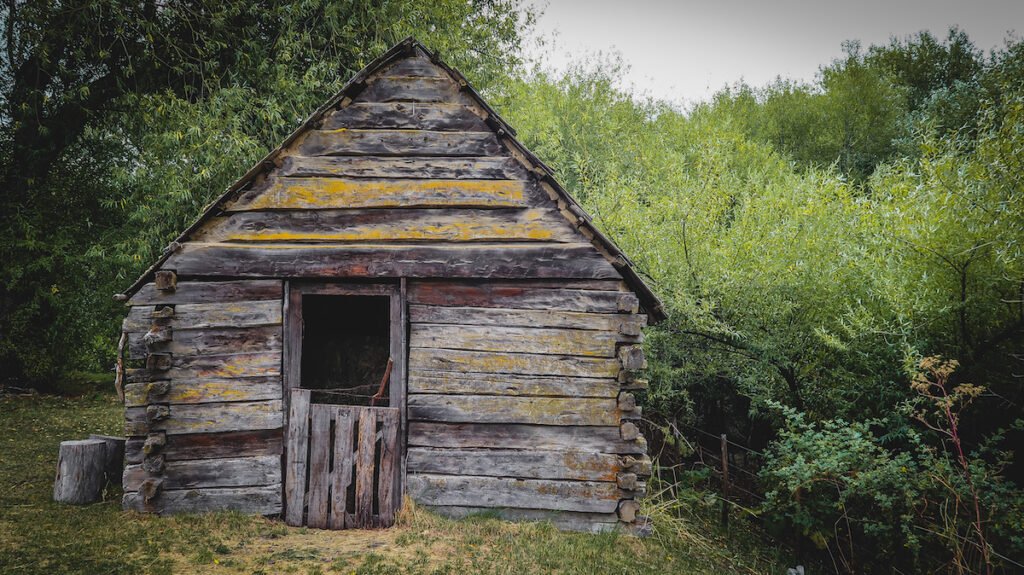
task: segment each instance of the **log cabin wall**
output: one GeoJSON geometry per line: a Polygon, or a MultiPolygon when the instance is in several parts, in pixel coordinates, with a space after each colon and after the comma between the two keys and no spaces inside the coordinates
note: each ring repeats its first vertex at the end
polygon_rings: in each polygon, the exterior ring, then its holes
{"type": "Polygon", "coordinates": [[[421,502],[453,516],[490,507],[513,519],[548,518],[568,528],[598,530],[633,521],[651,464],[634,421],[640,417],[631,390],[642,387],[641,326],[663,315],[660,304],[617,249],[592,226],[588,217],[457,72],[443,65],[419,44],[407,40],[366,70],[210,208],[131,289],[127,355],[149,365],[129,372],[126,390],[129,466],[125,474],[125,507],[159,512],[227,508],[269,513],[281,511],[282,300],[285,282],[405,282],[409,339],[407,374],[407,492],[421,502]]]}
{"type": "Polygon", "coordinates": [[[634,426],[641,413],[631,392],[645,385],[635,377],[644,364],[637,352],[647,315],[639,314],[637,297],[620,281],[553,281],[468,283],[455,281],[412,282],[409,286],[410,372],[408,383],[408,491],[413,499],[444,514],[458,516],[489,509],[508,519],[547,519],[564,528],[600,531],[635,519],[635,498],[643,494],[650,467],[645,441],[634,426]]]}
{"type": "Polygon", "coordinates": [[[282,307],[283,281],[279,280],[248,280],[240,281],[187,281],[159,290],[156,283],[147,284],[128,301],[131,308],[122,328],[128,339],[124,358],[141,366],[126,370],[124,390],[126,409],[126,467],[123,480],[125,508],[162,513],[234,509],[264,514],[281,512],[282,385],[282,307]]]}

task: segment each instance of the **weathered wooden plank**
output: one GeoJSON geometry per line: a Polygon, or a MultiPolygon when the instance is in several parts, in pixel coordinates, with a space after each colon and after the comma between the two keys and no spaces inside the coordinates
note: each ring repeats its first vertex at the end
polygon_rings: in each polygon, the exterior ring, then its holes
{"type": "Polygon", "coordinates": [[[410,286],[409,303],[445,306],[499,308],[545,310],[555,310],[569,312],[607,313],[611,314],[634,313],[638,304],[638,298],[630,292],[542,288],[509,284],[482,284],[427,282],[417,282],[410,286]]]}
{"type": "Polygon", "coordinates": [[[527,207],[527,183],[521,180],[421,180],[407,179],[373,180],[311,177],[307,178],[273,177],[261,185],[245,191],[236,199],[225,206],[226,211],[233,212],[256,210],[346,209],[365,208],[424,207],[433,208],[458,207],[499,208],[527,207]]]}
{"type": "Polygon", "coordinates": [[[410,327],[410,346],[416,348],[433,348],[520,353],[529,353],[584,356],[591,357],[615,357],[616,345],[620,338],[619,334],[608,331],[523,327],[508,327],[498,324],[492,326],[417,323],[410,327]]]}
{"type": "Polygon", "coordinates": [[[615,483],[579,481],[532,480],[492,477],[410,474],[408,481],[409,494],[416,502],[428,505],[542,509],[602,513],[614,512],[618,505],[620,493],[615,483]]]}
{"type": "Polygon", "coordinates": [[[348,177],[390,179],[402,178],[456,180],[527,180],[528,172],[513,158],[506,156],[465,158],[459,157],[388,157],[366,156],[287,156],[276,175],[287,177],[348,177]]]}
{"type": "Polygon", "coordinates": [[[164,431],[171,434],[210,433],[218,432],[280,428],[282,424],[282,403],[279,399],[269,401],[201,404],[195,405],[186,404],[169,406],[169,417],[156,421],[147,421],[147,408],[126,408],[126,435],[141,435],[153,431],[164,431]]]}
{"type": "Polygon", "coordinates": [[[428,77],[439,78],[448,77],[446,72],[425,57],[408,57],[399,60],[386,69],[383,75],[388,76],[399,76],[428,77]]]}
{"type": "Polygon", "coordinates": [[[175,292],[163,292],[156,290],[153,283],[145,284],[127,303],[132,306],[152,306],[170,304],[180,304],[249,301],[273,299],[280,300],[283,292],[283,283],[279,280],[241,280],[237,281],[205,282],[197,281],[179,282],[175,292]]]}
{"type": "Polygon", "coordinates": [[[245,513],[265,515],[274,515],[281,512],[281,485],[256,487],[171,490],[161,492],[158,496],[147,504],[139,492],[126,492],[123,498],[123,509],[163,514],[182,513],[197,513],[227,510],[235,510],[245,513]]]}
{"type": "Polygon", "coordinates": [[[460,87],[451,78],[443,77],[398,76],[389,75],[376,78],[367,84],[365,89],[355,98],[355,103],[366,102],[451,102],[461,100],[460,87]]]}
{"type": "Polygon", "coordinates": [[[587,513],[531,509],[490,508],[482,507],[456,506],[427,506],[430,510],[443,516],[459,519],[465,518],[476,514],[484,514],[497,517],[504,520],[520,522],[525,521],[548,522],[560,529],[566,530],[596,533],[616,531],[620,529],[620,524],[617,514],[587,513]]]}
{"type": "Polygon", "coordinates": [[[620,416],[615,399],[543,397],[515,397],[488,395],[447,395],[426,394],[422,395],[410,395],[408,399],[409,420],[457,423],[515,423],[549,425],[569,425],[610,426],[618,424],[620,416]]]}
{"type": "Polygon", "coordinates": [[[141,306],[132,307],[122,326],[124,332],[144,332],[149,330],[155,319],[170,322],[174,331],[189,329],[204,329],[230,327],[235,328],[274,325],[281,325],[282,304],[280,300],[266,300],[264,301],[249,301],[183,304],[177,305],[174,309],[174,315],[171,319],[153,318],[156,310],[141,306]]]}
{"type": "Polygon", "coordinates": [[[331,482],[329,465],[330,461],[331,407],[327,405],[314,404],[310,407],[311,413],[311,420],[310,455],[307,514],[306,526],[317,528],[324,528],[328,527],[329,489],[331,482]]]}
{"type": "Polygon", "coordinates": [[[371,526],[374,484],[373,480],[374,476],[376,436],[376,411],[370,408],[360,408],[358,426],[359,430],[355,494],[355,527],[366,528],[371,526]]]}
{"type": "Polygon", "coordinates": [[[286,436],[287,446],[286,452],[285,487],[286,494],[285,509],[285,520],[288,525],[297,526],[302,525],[305,505],[307,461],[308,463],[310,394],[301,390],[293,390],[290,397],[289,408],[289,425],[286,436]]]}
{"type": "Polygon", "coordinates": [[[601,379],[548,376],[524,376],[505,374],[464,374],[436,371],[418,370],[409,376],[408,389],[410,394],[489,395],[615,398],[619,394],[621,385],[618,381],[612,378],[601,379]]]}
{"type": "Polygon", "coordinates": [[[616,377],[620,367],[617,360],[609,358],[598,358],[556,355],[527,354],[419,348],[410,348],[410,366],[413,371],[421,369],[465,373],[503,373],[529,375],[547,375],[603,378],[616,377]]]}
{"type": "MultiPolygon", "coordinates": [[[[252,457],[266,455],[281,456],[283,441],[281,429],[269,430],[243,431],[205,434],[192,434],[170,435],[166,437],[166,442],[159,452],[168,462],[183,460],[212,459],[231,457],[252,457]]],[[[125,462],[129,464],[141,463],[144,456],[143,448],[146,437],[130,437],[126,443],[125,462]]]]}
{"type": "Polygon", "coordinates": [[[471,108],[461,104],[441,103],[430,104],[397,102],[398,103],[354,103],[336,112],[325,119],[321,129],[332,130],[345,128],[356,129],[410,129],[440,131],[456,131],[479,132],[486,131],[488,127],[481,117],[474,113],[471,108]]]}
{"type": "MultiPolygon", "coordinates": [[[[274,485],[281,485],[281,466],[279,456],[266,456],[208,459],[192,461],[176,461],[168,463],[160,476],[163,480],[163,490],[223,487],[240,487],[274,485]]],[[[146,479],[157,476],[146,472],[141,465],[128,465],[124,473],[124,480],[130,485],[137,485],[146,479]]]]}
{"type": "Polygon", "coordinates": [[[252,327],[195,329],[178,329],[170,330],[170,340],[147,344],[144,332],[128,332],[128,357],[132,359],[144,358],[148,353],[170,353],[176,356],[194,355],[208,355],[280,350],[282,345],[281,339],[282,329],[277,325],[252,327]]]}
{"type": "Polygon", "coordinates": [[[646,444],[642,442],[628,442],[621,440],[619,427],[573,427],[509,424],[464,424],[421,422],[409,422],[408,442],[410,447],[513,449],[526,449],[568,451],[575,450],[614,454],[641,454],[646,452],[646,444]]]}
{"type": "Polygon", "coordinates": [[[193,236],[193,240],[205,242],[363,242],[418,241],[469,242],[492,241],[532,241],[579,242],[579,236],[562,218],[553,212],[540,209],[485,210],[473,209],[403,209],[399,210],[294,210],[283,212],[239,212],[223,217],[213,218],[193,236]]]}
{"type": "Polygon", "coordinates": [[[223,402],[271,400],[282,398],[280,377],[241,378],[220,380],[200,379],[128,384],[125,388],[125,406],[130,407],[141,407],[153,402],[173,404],[225,403],[223,402]]]}
{"type": "Polygon", "coordinates": [[[619,277],[615,268],[588,244],[539,244],[522,242],[515,244],[476,244],[469,246],[427,246],[414,244],[362,245],[328,244],[266,244],[258,247],[242,244],[206,243],[189,243],[169,258],[168,265],[173,265],[183,274],[219,276],[283,276],[309,278],[336,277],[410,277],[518,278],[539,277],[593,278],[597,279],[619,277]]]}
{"type": "Polygon", "coordinates": [[[523,478],[528,479],[552,479],[602,481],[614,482],[623,468],[620,457],[616,455],[581,451],[557,451],[492,449],[443,449],[413,448],[408,451],[408,472],[413,473],[424,473],[448,475],[470,475],[523,478]]]}
{"type": "Polygon", "coordinates": [[[355,410],[351,408],[336,408],[335,421],[334,466],[332,473],[331,513],[329,525],[331,529],[343,529],[350,521],[350,512],[347,505],[349,487],[352,483],[353,475],[354,414],[355,410]]]}
{"type": "Polygon", "coordinates": [[[382,429],[380,464],[378,476],[379,526],[388,527],[394,523],[396,511],[399,505],[397,488],[399,449],[398,441],[399,415],[398,407],[381,411],[382,429]]]}
{"type": "Polygon", "coordinates": [[[417,130],[363,130],[341,129],[311,131],[298,147],[299,154],[311,156],[334,155],[426,156],[489,156],[506,155],[506,150],[492,131],[471,132],[452,132],[417,130]]]}
{"type": "Polygon", "coordinates": [[[466,325],[553,328],[612,331],[620,334],[620,341],[630,341],[639,340],[638,336],[646,322],[646,316],[639,314],[590,313],[549,310],[523,310],[498,308],[422,305],[414,304],[409,306],[410,322],[415,323],[447,324],[466,325]]]}
{"type": "Polygon", "coordinates": [[[206,378],[213,379],[228,379],[263,376],[279,376],[281,367],[281,351],[269,351],[268,352],[197,356],[173,357],[171,361],[171,369],[164,371],[145,369],[129,369],[126,373],[126,382],[133,383],[168,379],[177,380],[189,380],[206,378]]]}

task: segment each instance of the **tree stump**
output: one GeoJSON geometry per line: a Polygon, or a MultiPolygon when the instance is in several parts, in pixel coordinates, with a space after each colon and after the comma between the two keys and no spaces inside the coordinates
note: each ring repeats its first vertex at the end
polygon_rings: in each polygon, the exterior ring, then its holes
{"type": "Polygon", "coordinates": [[[112,485],[121,487],[124,468],[124,459],[126,442],[126,438],[124,437],[90,434],[89,439],[97,439],[105,441],[107,447],[106,449],[105,468],[106,480],[112,485]]]}
{"type": "Polygon", "coordinates": [[[60,446],[57,472],[53,492],[55,501],[63,503],[84,504],[100,501],[105,481],[105,472],[107,445],[103,439],[87,439],[83,440],[61,442],[60,446]]]}

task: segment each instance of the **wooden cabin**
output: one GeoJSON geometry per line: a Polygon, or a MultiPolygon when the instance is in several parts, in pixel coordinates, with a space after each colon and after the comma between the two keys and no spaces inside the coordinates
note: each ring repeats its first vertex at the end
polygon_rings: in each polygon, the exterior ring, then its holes
{"type": "Polygon", "coordinates": [[[553,172],[515,139],[515,133],[461,76],[415,40],[406,39],[368,66],[208,208],[120,298],[130,307],[121,338],[118,378],[126,405],[125,509],[162,513],[231,509],[284,517],[289,524],[336,528],[390,525],[404,495],[441,513],[457,517],[488,509],[510,519],[546,519],[564,528],[596,531],[633,525],[651,466],[636,420],[641,414],[631,391],[643,388],[642,327],[665,316],[663,307],[623,254],[553,178],[553,172]]]}

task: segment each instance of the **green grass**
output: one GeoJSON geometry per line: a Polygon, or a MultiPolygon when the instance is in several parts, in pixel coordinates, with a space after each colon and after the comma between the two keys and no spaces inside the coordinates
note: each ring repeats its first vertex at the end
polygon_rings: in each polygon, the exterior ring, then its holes
{"type": "Polygon", "coordinates": [[[514,524],[480,516],[453,522],[408,505],[395,528],[379,531],[326,531],[288,527],[275,520],[232,513],[155,517],[120,511],[120,494],[110,490],[102,503],[82,507],[59,505],[50,500],[59,442],[96,433],[117,434],[121,425],[121,406],[110,395],[95,393],[74,399],[46,396],[0,398],[0,574],[71,574],[271,573],[326,574],[598,573],[635,574],[676,573],[784,573],[780,558],[737,520],[729,537],[722,537],[700,512],[684,519],[668,516],[663,506],[653,506],[656,532],[644,540],[616,534],[592,535],[560,532],[546,524],[514,524]]]}

